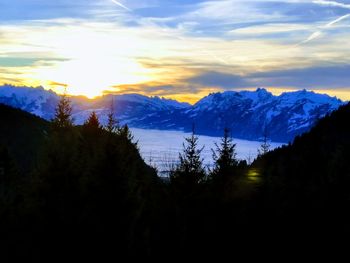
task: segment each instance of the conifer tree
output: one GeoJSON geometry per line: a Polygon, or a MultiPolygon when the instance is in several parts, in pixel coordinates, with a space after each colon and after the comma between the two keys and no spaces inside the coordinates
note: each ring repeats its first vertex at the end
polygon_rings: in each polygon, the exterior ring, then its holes
{"type": "Polygon", "coordinates": [[[134,138],[134,137],[131,132],[128,126],[129,125],[125,125],[123,126],[118,129],[118,133],[121,137],[126,139],[127,141],[131,142],[135,145],[137,145],[137,141],[136,143],[133,142],[134,138]]]}
{"type": "Polygon", "coordinates": [[[81,152],[78,147],[80,135],[79,130],[75,127],[73,123],[71,102],[66,95],[63,95],[57,105],[54,119],[52,121],[52,127],[47,136],[40,155],[41,160],[33,176],[33,188],[30,190],[38,194],[34,202],[37,208],[45,212],[49,211],[54,215],[59,216],[64,220],[70,220],[71,216],[71,211],[74,211],[75,202],[79,193],[78,189],[79,181],[81,174],[81,168],[78,163],[81,158],[81,152]],[[46,201],[41,203],[41,199],[46,201]]]}
{"type": "Polygon", "coordinates": [[[265,126],[263,137],[263,139],[259,149],[258,150],[258,157],[260,157],[264,155],[270,151],[271,146],[269,142],[266,128],[265,126]]]}
{"type": "Polygon", "coordinates": [[[65,94],[61,96],[61,97],[55,111],[55,116],[53,120],[52,121],[55,128],[70,128],[73,126],[72,109],[71,103],[69,99],[66,94],[65,94]]]}
{"type": "Polygon", "coordinates": [[[109,111],[107,118],[108,116],[107,124],[105,128],[109,133],[115,133],[120,128],[119,125],[118,120],[115,118],[114,113],[114,106],[113,99],[111,105],[110,109],[110,113],[109,111]]]}
{"type": "Polygon", "coordinates": [[[214,168],[212,172],[213,179],[217,179],[217,177],[223,177],[231,176],[235,174],[238,163],[236,156],[237,155],[235,150],[236,146],[233,142],[232,138],[229,135],[229,129],[225,128],[224,131],[224,136],[222,137],[220,145],[215,142],[216,147],[216,151],[212,149],[214,162],[214,168]]]}
{"type": "Polygon", "coordinates": [[[172,172],[171,176],[171,180],[180,180],[188,186],[197,184],[201,182],[205,179],[205,170],[203,166],[203,160],[201,157],[201,153],[205,147],[198,149],[198,138],[195,134],[194,128],[193,127],[191,137],[185,138],[185,142],[183,145],[183,152],[179,154],[179,163],[177,167],[174,172],[172,172]]]}
{"type": "Polygon", "coordinates": [[[97,130],[101,129],[102,126],[101,125],[95,111],[92,111],[92,112],[87,120],[85,121],[84,126],[93,130],[97,130]]]}

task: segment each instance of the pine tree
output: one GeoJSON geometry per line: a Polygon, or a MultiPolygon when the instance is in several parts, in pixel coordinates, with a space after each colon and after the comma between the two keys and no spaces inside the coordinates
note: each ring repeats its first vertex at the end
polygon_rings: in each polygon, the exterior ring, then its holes
{"type": "Polygon", "coordinates": [[[115,117],[114,114],[114,106],[113,99],[111,103],[110,112],[108,114],[108,119],[107,124],[105,128],[109,133],[114,133],[120,129],[118,121],[115,117]]]}
{"type": "Polygon", "coordinates": [[[263,136],[263,140],[261,144],[259,149],[258,150],[258,157],[260,157],[264,155],[270,151],[271,146],[268,139],[266,127],[265,127],[263,136]]]}
{"type": "Polygon", "coordinates": [[[134,144],[135,145],[137,145],[137,141],[136,143],[133,142],[134,138],[134,137],[131,132],[128,126],[129,125],[125,125],[123,126],[118,129],[118,133],[121,137],[126,139],[128,141],[134,144]]]}
{"type": "Polygon", "coordinates": [[[97,116],[95,111],[94,111],[90,114],[89,118],[85,121],[84,126],[93,130],[98,130],[102,128],[102,127],[97,116]]]}
{"type": "Polygon", "coordinates": [[[193,128],[191,136],[185,139],[185,143],[183,145],[183,152],[179,154],[179,158],[180,162],[174,172],[171,173],[171,181],[181,181],[188,186],[195,185],[201,182],[205,179],[205,170],[203,166],[203,160],[201,157],[201,153],[205,147],[198,149],[198,136],[196,136],[193,128]]]}
{"type": "Polygon", "coordinates": [[[235,149],[237,144],[234,144],[232,139],[229,135],[229,129],[225,128],[224,131],[224,136],[222,137],[220,145],[215,142],[216,148],[215,152],[212,148],[214,163],[214,168],[212,172],[213,179],[217,179],[219,177],[223,178],[234,175],[236,171],[238,165],[238,161],[236,157],[236,153],[235,149]]]}
{"type": "Polygon", "coordinates": [[[70,128],[73,126],[72,109],[71,103],[69,99],[65,93],[64,95],[62,95],[58,104],[55,111],[55,116],[53,120],[52,120],[54,128],[70,128]]]}

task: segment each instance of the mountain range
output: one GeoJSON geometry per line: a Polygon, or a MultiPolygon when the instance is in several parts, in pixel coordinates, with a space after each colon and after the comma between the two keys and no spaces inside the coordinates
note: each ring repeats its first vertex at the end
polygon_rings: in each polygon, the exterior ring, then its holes
{"type": "MultiPolygon", "coordinates": [[[[97,113],[102,123],[106,123],[106,117],[112,105],[117,118],[121,124],[127,124],[132,127],[148,129],[191,131],[193,124],[195,125],[196,133],[213,136],[221,136],[225,127],[230,129],[233,137],[251,140],[259,140],[266,134],[271,141],[286,142],[292,141],[297,136],[311,129],[318,120],[341,106],[344,102],[334,97],[305,90],[292,92],[285,92],[277,97],[262,87],[254,91],[228,91],[221,93],[211,93],[193,105],[155,96],[149,97],[137,94],[109,95],[98,97],[92,100],[82,96],[72,96],[73,116],[76,124],[82,124],[93,110],[97,113]]],[[[0,87],[0,102],[26,111],[48,120],[54,116],[55,108],[60,96],[50,90],[46,90],[41,87],[35,88],[4,85],[0,87]]]]}

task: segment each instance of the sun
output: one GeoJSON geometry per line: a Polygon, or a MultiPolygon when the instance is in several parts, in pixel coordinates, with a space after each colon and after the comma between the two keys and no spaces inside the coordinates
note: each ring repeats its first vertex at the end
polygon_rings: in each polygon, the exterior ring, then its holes
{"type": "Polygon", "coordinates": [[[105,91],[110,90],[111,86],[134,84],[150,81],[152,78],[148,70],[144,68],[138,63],[130,59],[120,59],[105,57],[91,57],[87,58],[75,59],[67,61],[61,62],[54,66],[40,71],[38,73],[38,78],[43,79],[50,83],[63,83],[66,87],[66,92],[71,95],[83,95],[90,98],[102,95],[105,91]]]}

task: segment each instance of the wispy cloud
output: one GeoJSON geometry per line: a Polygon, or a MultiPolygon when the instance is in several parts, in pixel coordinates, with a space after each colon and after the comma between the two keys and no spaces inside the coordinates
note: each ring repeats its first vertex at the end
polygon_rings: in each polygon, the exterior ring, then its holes
{"type": "Polygon", "coordinates": [[[329,28],[338,23],[341,22],[341,21],[346,19],[350,17],[350,14],[346,14],[346,15],[340,17],[332,21],[325,25],[325,28],[329,28]]]}
{"type": "Polygon", "coordinates": [[[120,2],[115,0],[111,0],[113,3],[130,12],[132,12],[132,10],[120,2]]]}
{"type": "Polygon", "coordinates": [[[350,9],[350,4],[345,4],[340,2],[332,1],[316,0],[317,1],[313,1],[313,3],[326,6],[333,7],[338,7],[343,8],[350,9]]]}
{"type": "MultiPolygon", "coordinates": [[[[334,20],[328,23],[319,30],[315,32],[312,33],[308,38],[303,41],[302,41],[297,45],[305,44],[318,38],[322,35],[325,30],[329,29],[335,25],[335,24],[339,23],[344,20],[350,17],[350,14],[346,14],[346,15],[341,16],[334,20]]],[[[345,4],[333,1],[325,1],[319,0],[321,1],[313,1],[313,3],[323,5],[334,7],[339,7],[347,9],[350,9],[350,5],[345,4]]]]}
{"type": "MultiPolygon", "coordinates": [[[[326,1],[321,0],[317,1],[313,1],[313,3],[323,5],[335,7],[339,7],[343,8],[350,9],[350,5],[345,4],[333,1],[326,1]]],[[[346,15],[341,16],[325,25],[324,28],[325,29],[331,28],[334,25],[340,22],[345,19],[349,18],[350,16],[350,14],[346,14],[346,15]]],[[[321,30],[320,30],[313,33],[305,40],[299,43],[300,44],[304,44],[316,39],[322,35],[323,31],[321,30]]]]}
{"type": "Polygon", "coordinates": [[[297,44],[297,46],[303,44],[305,44],[311,41],[316,39],[322,35],[322,31],[317,31],[313,33],[306,39],[297,44]]]}

